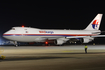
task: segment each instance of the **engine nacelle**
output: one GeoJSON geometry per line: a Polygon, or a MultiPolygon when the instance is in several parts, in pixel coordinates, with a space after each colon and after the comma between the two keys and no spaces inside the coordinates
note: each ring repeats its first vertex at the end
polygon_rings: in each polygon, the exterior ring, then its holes
{"type": "Polygon", "coordinates": [[[93,40],[95,39],[90,37],[88,38],[83,38],[83,43],[88,43],[92,41],[93,40]]]}
{"type": "Polygon", "coordinates": [[[56,40],[53,42],[57,45],[61,45],[65,42],[62,40],[58,40],[60,39],[56,40]]]}

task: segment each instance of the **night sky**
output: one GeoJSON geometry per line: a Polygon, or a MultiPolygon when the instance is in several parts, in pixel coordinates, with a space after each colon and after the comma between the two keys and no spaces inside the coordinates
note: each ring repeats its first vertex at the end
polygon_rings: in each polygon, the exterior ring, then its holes
{"type": "MultiPolygon", "coordinates": [[[[2,34],[13,27],[20,26],[25,25],[23,26],[30,27],[45,29],[83,29],[92,21],[95,16],[99,13],[105,14],[105,6],[104,1],[91,1],[71,0],[67,2],[68,1],[50,1],[52,0],[46,1],[27,1],[24,0],[20,1],[14,1],[0,2],[0,35],[2,38],[2,34]]],[[[100,30],[105,31],[105,17],[104,14],[101,23],[100,30]]]]}

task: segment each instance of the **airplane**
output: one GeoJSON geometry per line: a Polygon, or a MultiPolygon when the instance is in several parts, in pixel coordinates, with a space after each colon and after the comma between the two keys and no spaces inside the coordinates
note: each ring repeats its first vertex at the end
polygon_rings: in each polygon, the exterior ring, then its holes
{"type": "Polygon", "coordinates": [[[82,39],[82,43],[88,43],[93,40],[94,40],[95,37],[105,37],[105,35],[98,35],[101,34],[101,30],[99,30],[100,25],[102,17],[103,14],[97,14],[97,15],[85,29],[81,30],[66,30],[50,29],[42,29],[27,27],[21,26],[23,27],[11,27],[13,28],[3,34],[3,37],[10,40],[14,41],[15,46],[19,46],[17,44],[17,42],[44,42],[48,43],[45,41],[54,40],[54,43],[57,45],[61,45],[67,42],[68,41],[75,39],[80,40],[82,39]]]}

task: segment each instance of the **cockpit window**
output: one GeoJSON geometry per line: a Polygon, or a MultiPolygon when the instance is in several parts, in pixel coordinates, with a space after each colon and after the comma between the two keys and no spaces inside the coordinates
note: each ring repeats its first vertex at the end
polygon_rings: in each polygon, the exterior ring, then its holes
{"type": "Polygon", "coordinates": [[[12,28],[12,30],[15,30],[15,28],[12,28]]]}

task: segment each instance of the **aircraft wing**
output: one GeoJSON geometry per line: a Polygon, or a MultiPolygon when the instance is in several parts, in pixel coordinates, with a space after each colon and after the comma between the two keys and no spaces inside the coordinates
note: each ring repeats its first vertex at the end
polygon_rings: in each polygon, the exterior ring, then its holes
{"type": "Polygon", "coordinates": [[[94,38],[95,37],[105,37],[105,35],[98,35],[94,36],[69,36],[65,38],[81,38],[90,37],[94,38]]]}
{"type": "Polygon", "coordinates": [[[68,38],[83,38],[88,36],[67,36],[69,37],[65,37],[68,38]]]}

